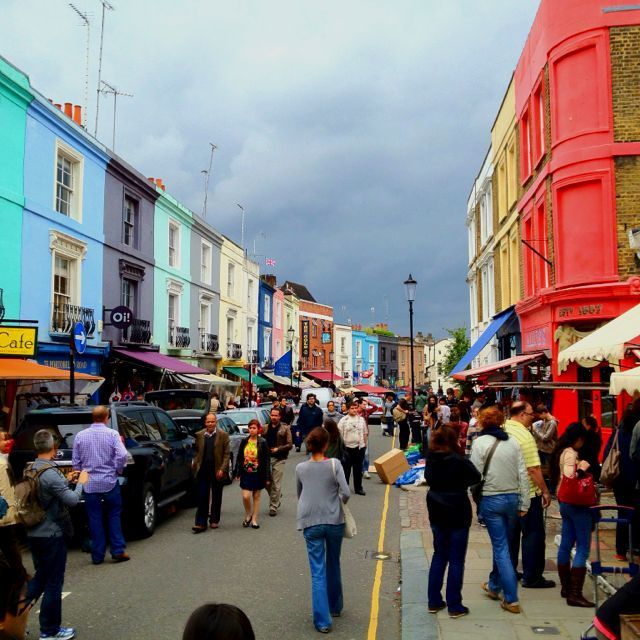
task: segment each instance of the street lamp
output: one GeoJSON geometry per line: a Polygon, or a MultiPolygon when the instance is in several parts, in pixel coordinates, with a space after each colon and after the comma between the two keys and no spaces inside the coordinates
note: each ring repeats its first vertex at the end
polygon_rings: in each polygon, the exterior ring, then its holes
{"type": "Polygon", "coordinates": [[[291,356],[290,379],[290,386],[293,387],[293,344],[295,333],[294,329],[291,325],[287,331],[289,344],[290,344],[291,356]]]}
{"type": "Polygon", "coordinates": [[[410,348],[411,370],[411,401],[413,406],[415,399],[414,364],[414,358],[413,354],[414,348],[413,325],[413,302],[415,301],[415,297],[417,282],[410,274],[408,279],[404,283],[406,290],[407,298],[409,305],[410,337],[410,348]]]}
{"type": "Polygon", "coordinates": [[[245,210],[243,206],[241,204],[237,203],[237,207],[240,209],[241,213],[241,241],[240,245],[244,251],[244,237],[245,215],[245,210]]]}

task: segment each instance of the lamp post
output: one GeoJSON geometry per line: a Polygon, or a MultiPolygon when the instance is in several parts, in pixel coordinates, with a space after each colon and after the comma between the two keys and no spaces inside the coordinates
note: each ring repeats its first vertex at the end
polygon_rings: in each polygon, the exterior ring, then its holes
{"type": "Polygon", "coordinates": [[[240,209],[241,213],[241,241],[240,245],[244,251],[244,238],[245,216],[245,211],[244,207],[240,204],[237,203],[237,207],[240,209]]]}
{"type": "Polygon", "coordinates": [[[408,279],[404,283],[406,290],[407,298],[409,305],[410,338],[410,348],[411,370],[411,402],[413,406],[415,399],[414,365],[413,349],[414,351],[413,322],[413,303],[415,300],[415,294],[417,285],[417,281],[410,274],[408,279]]]}
{"type": "Polygon", "coordinates": [[[295,333],[295,331],[291,325],[287,331],[288,338],[291,354],[290,380],[290,386],[293,387],[293,344],[295,333]]]}

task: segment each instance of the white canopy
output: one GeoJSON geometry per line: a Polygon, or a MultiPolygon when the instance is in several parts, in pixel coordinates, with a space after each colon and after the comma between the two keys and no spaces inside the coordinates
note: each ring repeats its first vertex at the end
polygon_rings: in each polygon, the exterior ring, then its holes
{"type": "Polygon", "coordinates": [[[640,367],[635,368],[624,371],[612,373],[610,379],[610,394],[617,395],[624,391],[631,395],[633,395],[640,392],[640,367]]]}
{"type": "Polygon", "coordinates": [[[624,358],[626,344],[631,342],[640,335],[640,303],[594,331],[586,337],[558,353],[558,366],[565,365],[572,361],[589,360],[616,362],[624,358]]]}
{"type": "Polygon", "coordinates": [[[226,387],[235,387],[241,384],[237,381],[232,381],[213,374],[199,374],[185,375],[181,374],[175,376],[182,382],[195,386],[202,386],[202,385],[226,387]]]}

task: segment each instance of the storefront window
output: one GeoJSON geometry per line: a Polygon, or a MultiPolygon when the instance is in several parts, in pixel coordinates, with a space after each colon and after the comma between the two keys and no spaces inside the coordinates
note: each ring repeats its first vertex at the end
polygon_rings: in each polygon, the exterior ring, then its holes
{"type": "MultiPolygon", "coordinates": [[[[612,428],[617,425],[618,420],[617,413],[617,404],[616,397],[603,392],[601,399],[601,414],[600,425],[604,428],[612,428]]],[[[613,370],[611,367],[602,367],[600,370],[600,381],[608,387],[610,381],[610,377],[613,370]]]]}
{"type": "MultiPolygon", "coordinates": [[[[593,414],[593,390],[579,389],[578,392],[578,407],[579,419],[581,420],[585,417],[593,414]]],[[[579,366],[577,370],[578,372],[577,378],[579,383],[592,383],[593,381],[592,369],[579,366]]]]}

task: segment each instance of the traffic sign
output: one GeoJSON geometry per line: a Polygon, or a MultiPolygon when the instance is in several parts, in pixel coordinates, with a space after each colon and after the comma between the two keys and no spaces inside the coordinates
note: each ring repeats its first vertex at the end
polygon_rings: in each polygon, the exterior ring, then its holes
{"type": "Polygon", "coordinates": [[[120,305],[110,310],[110,324],[119,329],[127,329],[133,322],[134,317],[131,309],[123,305],[120,305]]]}
{"type": "Polygon", "coordinates": [[[74,351],[79,354],[83,354],[85,352],[87,344],[87,336],[85,328],[83,322],[77,322],[74,326],[72,331],[71,338],[71,344],[74,351]]]}

